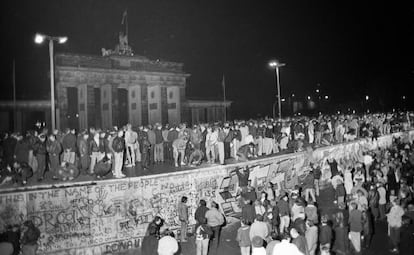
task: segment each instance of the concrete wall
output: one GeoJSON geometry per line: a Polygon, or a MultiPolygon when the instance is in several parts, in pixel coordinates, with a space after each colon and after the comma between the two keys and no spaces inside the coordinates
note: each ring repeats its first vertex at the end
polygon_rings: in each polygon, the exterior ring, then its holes
{"type": "Polygon", "coordinates": [[[218,202],[227,216],[234,216],[240,212],[236,198],[238,183],[237,178],[232,171],[237,167],[252,166],[250,178],[254,186],[260,191],[268,181],[275,183],[282,187],[285,179],[293,174],[301,175],[304,166],[308,166],[310,161],[321,166],[323,171],[330,168],[326,162],[326,158],[334,158],[338,160],[361,159],[362,152],[374,149],[379,146],[384,147],[391,145],[393,136],[401,136],[405,139],[414,139],[414,132],[407,132],[381,137],[377,143],[364,140],[317,149],[313,152],[292,154],[278,156],[225,166],[219,166],[150,176],[93,182],[83,182],[54,185],[42,185],[34,187],[17,188],[3,191],[0,195],[0,216],[7,224],[20,223],[26,219],[32,219],[41,231],[41,238],[39,242],[40,254],[104,254],[139,247],[148,224],[157,214],[165,219],[170,228],[179,232],[180,224],[176,209],[182,195],[189,196],[190,214],[190,225],[195,223],[193,217],[199,199],[213,200],[218,202]],[[231,196],[225,200],[219,193],[225,190],[229,191],[231,196]]]}

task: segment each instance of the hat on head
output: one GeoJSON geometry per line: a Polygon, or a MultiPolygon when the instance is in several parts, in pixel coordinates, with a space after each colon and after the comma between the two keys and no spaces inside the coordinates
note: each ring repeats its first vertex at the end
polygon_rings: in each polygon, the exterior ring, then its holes
{"type": "Polygon", "coordinates": [[[259,236],[254,236],[252,240],[252,246],[255,247],[263,247],[263,239],[259,236]]]}

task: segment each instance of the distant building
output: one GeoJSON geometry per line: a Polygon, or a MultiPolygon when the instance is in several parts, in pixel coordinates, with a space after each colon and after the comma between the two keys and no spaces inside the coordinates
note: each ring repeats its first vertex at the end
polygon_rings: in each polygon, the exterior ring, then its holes
{"type": "Polygon", "coordinates": [[[57,127],[78,127],[82,129],[91,126],[100,127],[104,129],[109,128],[115,125],[121,126],[130,123],[135,126],[158,123],[180,123],[183,119],[183,104],[185,100],[185,92],[186,80],[190,75],[183,71],[183,64],[172,62],[150,60],[141,56],[124,56],[112,55],[103,57],[98,56],[71,54],[57,54],[56,59],[56,73],[55,77],[59,115],[57,127]]]}
{"type": "MultiPolygon", "coordinates": [[[[226,102],[210,100],[187,100],[185,94],[186,82],[190,74],[184,72],[182,63],[154,60],[141,56],[110,54],[103,54],[105,56],[73,54],[55,54],[56,119],[56,128],[61,129],[69,127],[78,129],[84,129],[92,126],[104,129],[108,129],[114,126],[122,126],[128,123],[137,126],[158,123],[164,124],[193,123],[222,121],[224,117],[224,108],[228,109],[231,104],[230,100],[226,102]]],[[[22,131],[31,128],[37,120],[46,122],[49,127],[50,113],[50,101],[17,101],[18,109],[16,116],[17,120],[13,120],[13,106],[11,101],[2,101],[0,105],[0,116],[7,121],[0,126],[0,131],[13,130],[22,131]],[[29,116],[36,110],[36,120],[32,120],[29,116]]]]}

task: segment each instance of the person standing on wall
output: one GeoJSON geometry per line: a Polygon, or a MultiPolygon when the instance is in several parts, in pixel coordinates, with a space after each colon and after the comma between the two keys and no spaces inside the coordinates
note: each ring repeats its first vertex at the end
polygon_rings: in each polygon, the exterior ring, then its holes
{"type": "Polygon", "coordinates": [[[133,131],[132,128],[131,124],[127,124],[126,128],[125,137],[126,146],[126,150],[128,165],[134,167],[135,165],[136,160],[136,156],[135,151],[136,151],[138,135],[137,132],[133,131]]]}
{"type": "Polygon", "coordinates": [[[46,147],[49,157],[50,165],[50,169],[53,174],[53,179],[57,180],[57,169],[59,165],[59,156],[62,150],[61,144],[56,140],[56,136],[53,134],[52,133],[49,137],[49,139],[46,145],[46,147]]]}
{"type": "Polygon", "coordinates": [[[178,206],[178,213],[179,219],[181,223],[181,232],[180,236],[181,238],[181,242],[187,242],[187,237],[188,219],[188,208],[187,204],[188,198],[185,196],[184,195],[181,199],[181,201],[178,206]]]}
{"type": "Polygon", "coordinates": [[[63,155],[63,161],[73,164],[75,163],[76,151],[76,140],[75,129],[71,129],[67,128],[65,134],[62,139],[63,155]]]}
{"type": "Polygon", "coordinates": [[[38,163],[37,179],[39,182],[43,180],[45,171],[46,169],[46,152],[47,154],[46,147],[46,136],[43,134],[41,134],[34,144],[33,149],[35,155],[38,163]]]}
{"type": "Polygon", "coordinates": [[[218,245],[219,247],[221,229],[225,219],[223,215],[218,209],[219,208],[217,203],[213,201],[211,203],[211,209],[207,211],[205,216],[207,220],[207,225],[211,227],[213,233],[211,242],[210,243],[210,247],[211,255],[217,255],[218,253],[218,245]]]}
{"type": "Polygon", "coordinates": [[[112,145],[112,147],[114,151],[114,177],[117,178],[122,178],[126,176],[122,173],[124,153],[125,147],[125,142],[123,136],[123,132],[121,129],[118,133],[117,137],[114,138],[112,145]]]}

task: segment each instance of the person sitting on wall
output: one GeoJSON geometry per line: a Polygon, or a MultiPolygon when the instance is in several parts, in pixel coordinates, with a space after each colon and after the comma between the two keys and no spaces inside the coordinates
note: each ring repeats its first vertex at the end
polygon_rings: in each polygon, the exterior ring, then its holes
{"type": "Polygon", "coordinates": [[[0,188],[2,185],[6,185],[13,182],[13,178],[14,174],[10,166],[7,165],[7,166],[2,167],[0,171],[0,188]]]}
{"type": "Polygon", "coordinates": [[[28,164],[29,163],[23,162],[21,163],[17,161],[16,160],[13,164],[13,170],[12,168],[13,176],[13,180],[15,183],[19,183],[23,185],[26,185],[29,178],[33,176],[33,172],[31,168],[28,164]]]}
{"type": "Polygon", "coordinates": [[[188,165],[192,166],[193,167],[198,166],[200,165],[202,160],[204,156],[204,154],[200,149],[196,148],[192,142],[189,142],[188,145],[190,148],[190,152],[188,160],[188,165]]]}
{"type": "Polygon", "coordinates": [[[112,169],[112,164],[111,159],[105,156],[104,158],[97,162],[94,168],[94,173],[95,173],[97,178],[99,179],[104,177],[108,175],[109,171],[110,173],[112,169]]]}
{"type": "Polygon", "coordinates": [[[250,144],[246,144],[240,147],[237,153],[238,160],[244,162],[257,157],[257,152],[256,147],[254,143],[248,143],[250,144]]]}
{"type": "Polygon", "coordinates": [[[63,161],[65,162],[62,162],[57,171],[57,175],[59,179],[64,181],[68,180],[70,181],[76,178],[79,174],[79,170],[74,164],[67,162],[63,161]]]}

